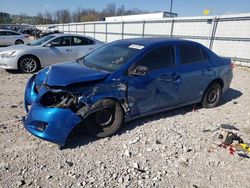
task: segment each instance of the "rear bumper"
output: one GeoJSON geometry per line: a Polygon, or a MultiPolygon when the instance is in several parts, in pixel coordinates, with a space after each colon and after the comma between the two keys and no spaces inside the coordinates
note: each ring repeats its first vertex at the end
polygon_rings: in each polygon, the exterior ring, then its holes
{"type": "Polygon", "coordinates": [[[222,93],[225,93],[230,87],[233,77],[233,71],[231,70],[229,71],[225,74],[224,74],[223,78],[224,84],[222,91],[222,93]]]}
{"type": "Polygon", "coordinates": [[[24,127],[33,135],[40,138],[50,142],[52,142],[62,146],[65,145],[68,136],[75,127],[80,123],[81,123],[81,118],[79,117],[69,109],[55,108],[49,108],[42,106],[39,104],[33,103],[29,113],[28,114],[28,115],[24,121],[24,127]]]}

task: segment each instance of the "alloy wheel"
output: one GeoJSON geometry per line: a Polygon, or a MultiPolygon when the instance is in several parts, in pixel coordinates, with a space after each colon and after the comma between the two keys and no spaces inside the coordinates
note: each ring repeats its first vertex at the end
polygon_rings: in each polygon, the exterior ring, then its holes
{"type": "Polygon", "coordinates": [[[37,64],[35,60],[32,58],[25,58],[21,61],[20,66],[21,70],[26,73],[30,73],[34,72],[37,68],[37,64]]]}

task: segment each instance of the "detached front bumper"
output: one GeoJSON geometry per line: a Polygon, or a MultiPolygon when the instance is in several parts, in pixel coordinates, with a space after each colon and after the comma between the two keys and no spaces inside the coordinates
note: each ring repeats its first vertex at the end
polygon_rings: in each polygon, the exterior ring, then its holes
{"type": "Polygon", "coordinates": [[[34,102],[38,95],[38,93],[36,91],[35,84],[34,80],[36,75],[33,75],[29,80],[27,83],[25,91],[24,100],[24,107],[26,112],[28,113],[30,107],[34,102]]]}
{"type": "Polygon", "coordinates": [[[36,75],[33,75],[29,80],[26,87],[24,98],[24,103],[25,109],[28,114],[24,121],[24,127],[33,135],[45,140],[55,143],[59,145],[65,145],[68,136],[73,129],[82,121],[80,117],[77,116],[74,112],[67,108],[55,108],[43,106],[43,105],[36,101],[39,96],[36,86],[35,79],[36,75]]]}
{"type": "Polygon", "coordinates": [[[31,134],[40,138],[57,144],[62,146],[65,145],[68,136],[73,129],[81,122],[81,118],[79,117],[73,112],[69,109],[61,108],[50,108],[42,106],[39,104],[33,103],[28,115],[24,121],[24,126],[31,134]]]}

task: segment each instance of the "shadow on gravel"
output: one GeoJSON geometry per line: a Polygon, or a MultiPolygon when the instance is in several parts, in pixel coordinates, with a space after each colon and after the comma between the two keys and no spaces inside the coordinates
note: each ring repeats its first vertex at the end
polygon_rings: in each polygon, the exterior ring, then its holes
{"type": "MultiPolygon", "coordinates": [[[[132,130],[137,127],[144,125],[147,123],[163,118],[167,118],[178,115],[183,115],[187,113],[192,112],[195,106],[195,109],[200,108],[196,105],[190,105],[188,106],[182,107],[177,109],[171,110],[164,112],[156,114],[151,115],[133,120],[125,124],[121,129],[116,135],[121,135],[127,132],[128,131],[132,130]]],[[[71,149],[79,147],[95,141],[99,139],[95,137],[88,134],[86,130],[82,129],[77,129],[71,138],[73,138],[64,146],[59,148],[62,150],[65,149],[71,149]]]]}
{"type": "Polygon", "coordinates": [[[19,74],[21,73],[17,70],[6,69],[5,71],[8,73],[13,74],[19,74]]]}
{"type": "Polygon", "coordinates": [[[220,101],[219,106],[223,105],[229,102],[238,98],[244,94],[240,91],[232,88],[229,89],[225,92],[227,93],[224,93],[220,101]]]}
{"type": "MultiPolygon", "coordinates": [[[[164,112],[136,119],[125,124],[121,129],[116,135],[121,135],[127,132],[132,130],[137,127],[144,125],[150,122],[158,120],[163,118],[167,118],[179,115],[184,115],[187,113],[191,112],[200,108],[200,106],[196,104],[195,104],[187,106],[164,112]]],[[[87,131],[82,129],[77,129],[73,136],[71,141],[66,144],[66,146],[60,148],[63,149],[71,149],[79,147],[95,141],[99,139],[97,138],[92,136],[85,132],[87,131]]],[[[219,106],[223,105],[227,103],[240,97],[243,93],[239,91],[231,88],[225,93],[224,93],[219,104],[219,106]]]]}
{"type": "Polygon", "coordinates": [[[87,145],[87,144],[95,141],[99,139],[89,134],[88,133],[79,131],[80,132],[75,133],[75,136],[64,146],[59,147],[61,151],[62,150],[67,149],[72,149],[82,146],[87,145]]]}

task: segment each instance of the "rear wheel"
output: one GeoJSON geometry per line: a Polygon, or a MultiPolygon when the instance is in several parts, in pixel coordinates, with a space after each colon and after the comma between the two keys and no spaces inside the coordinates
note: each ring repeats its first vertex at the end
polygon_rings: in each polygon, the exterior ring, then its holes
{"type": "Polygon", "coordinates": [[[202,100],[202,107],[207,108],[212,108],[216,106],[218,105],[216,104],[218,104],[221,97],[221,95],[222,91],[221,93],[222,88],[221,86],[218,82],[214,82],[208,86],[207,90],[206,90],[202,100]]]}
{"type": "Polygon", "coordinates": [[[21,58],[20,57],[18,64],[18,69],[20,72],[27,73],[33,73],[40,69],[40,64],[38,60],[38,59],[33,56],[25,56],[21,58]]]}
{"type": "Polygon", "coordinates": [[[21,40],[17,40],[15,43],[15,45],[23,44],[25,43],[21,40]]]}
{"type": "Polygon", "coordinates": [[[121,127],[123,123],[123,110],[119,103],[116,102],[112,100],[107,99],[103,101],[104,105],[104,108],[93,113],[87,116],[84,120],[85,125],[90,133],[91,134],[97,137],[101,138],[110,136],[116,133],[121,127]]]}

